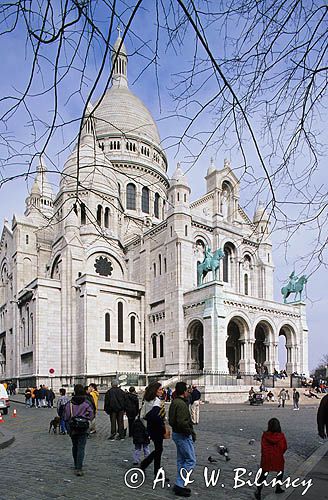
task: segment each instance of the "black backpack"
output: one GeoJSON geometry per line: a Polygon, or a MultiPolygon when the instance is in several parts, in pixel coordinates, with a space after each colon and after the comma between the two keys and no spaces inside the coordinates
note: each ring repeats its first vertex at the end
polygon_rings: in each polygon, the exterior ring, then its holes
{"type": "Polygon", "coordinates": [[[72,405],[70,402],[71,417],[68,423],[69,425],[70,434],[77,435],[83,434],[87,432],[89,428],[89,421],[86,417],[80,416],[73,416],[72,405]]]}
{"type": "Polygon", "coordinates": [[[149,444],[150,442],[148,432],[139,415],[136,420],[133,423],[132,427],[132,431],[133,443],[142,445],[143,444],[149,444]]]}

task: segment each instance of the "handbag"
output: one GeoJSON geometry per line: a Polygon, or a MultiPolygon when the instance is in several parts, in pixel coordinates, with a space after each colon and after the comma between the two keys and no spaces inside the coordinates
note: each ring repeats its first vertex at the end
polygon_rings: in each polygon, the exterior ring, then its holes
{"type": "Polygon", "coordinates": [[[83,434],[87,432],[89,428],[89,421],[86,417],[80,416],[73,416],[72,405],[71,401],[70,403],[71,417],[69,421],[69,425],[70,433],[77,434],[83,434]]]}
{"type": "Polygon", "coordinates": [[[167,425],[165,425],[165,431],[163,435],[163,439],[170,439],[171,437],[171,430],[169,426],[167,425]]]}

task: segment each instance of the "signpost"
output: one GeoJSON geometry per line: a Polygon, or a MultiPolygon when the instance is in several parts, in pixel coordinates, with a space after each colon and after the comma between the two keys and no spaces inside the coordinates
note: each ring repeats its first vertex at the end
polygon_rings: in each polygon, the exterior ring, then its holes
{"type": "Polygon", "coordinates": [[[51,389],[53,389],[52,375],[53,376],[55,372],[55,369],[54,368],[50,368],[49,371],[51,383],[51,389]]]}

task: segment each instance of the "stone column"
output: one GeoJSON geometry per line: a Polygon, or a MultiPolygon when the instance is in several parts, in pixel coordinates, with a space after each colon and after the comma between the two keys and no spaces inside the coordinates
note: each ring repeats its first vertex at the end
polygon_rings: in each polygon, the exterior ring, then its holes
{"type": "Polygon", "coordinates": [[[286,370],[288,374],[289,374],[293,373],[294,369],[294,364],[292,358],[292,345],[288,344],[288,345],[286,344],[287,357],[286,370]]]}
{"type": "Polygon", "coordinates": [[[249,339],[247,345],[246,343],[247,349],[246,348],[247,365],[248,367],[247,372],[250,374],[255,374],[256,372],[255,368],[254,351],[254,347],[255,339],[249,339]]]}
{"type": "Polygon", "coordinates": [[[248,373],[248,368],[247,351],[247,347],[246,340],[244,339],[239,341],[240,343],[240,351],[241,355],[239,363],[239,368],[241,373],[248,373]]]}

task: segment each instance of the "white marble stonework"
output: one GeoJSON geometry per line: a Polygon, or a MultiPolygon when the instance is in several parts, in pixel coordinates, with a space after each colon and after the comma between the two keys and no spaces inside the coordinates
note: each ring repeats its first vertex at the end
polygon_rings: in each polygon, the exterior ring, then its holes
{"type": "MultiPolygon", "coordinates": [[[[261,204],[251,220],[239,204],[239,183],[227,159],[219,169],[211,162],[206,175],[206,191],[202,197],[190,202],[191,190],[179,164],[170,180],[167,175],[167,161],[156,124],[147,108],[128,88],[128,58],[123,44],[114,69],[112,86],[94,109],[90,104],[85,115],[78,162],[77,145],[64,165],[58,193],[54,194],[48,181],[46,165],[41,157],[34,184],[27,198],[24,216],[14,215],[11,224],[5,220],[0,243],[0,378],[17,379],[22,387],[34,383],[49,383],[49,369],[54,368],[54,386],[94,380],[101,383],[118,373],[150,374],[158,377],[188,372],[234,372],[255,373],[255,362],[266,364],[271,373],[278,365],[278,344],[280,334],[286,338],[288,372],[308,373],[308,331],[304,303],[284,304],[273,301],[273,262],[269,217],[261,204]],[[226,253],[215,282],[210,271],[201,285],[197,287],[197,263],[203,261],[206,245],[213,251],[221,247],[226,253]],[[76,178],[79,174],[79,192],[76,198],[76,178]]],[[[113,51],[113,61],[119,44],[119,38],[113,51]]]]}

